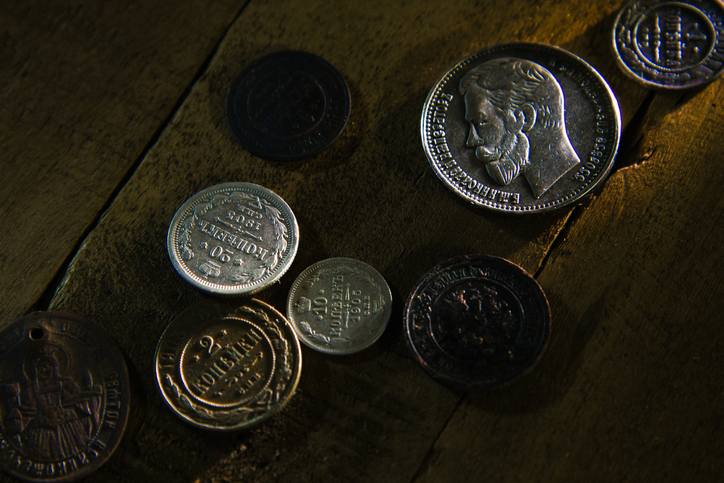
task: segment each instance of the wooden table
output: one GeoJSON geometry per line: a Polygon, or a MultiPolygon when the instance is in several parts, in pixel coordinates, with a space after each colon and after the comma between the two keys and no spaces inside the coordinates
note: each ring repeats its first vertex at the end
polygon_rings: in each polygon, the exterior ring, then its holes
{"type": "Polygon", "coordinates": [[[724,80],[690,93],[652,92],[624,77],[611,56],[610,33],[620,2],[493,0],[486,2],[278,0],[274,1],[205,0],[46,2],[30,0],[0,4],[0,137],[2,176],[0,195],[0,321],[4,325],[33,310],[64,310],[88,317],[106,329],[127,357],[133,388],[131,419],[118,452],[88,481],[430,481],[717,481],[724,471],[723,350],[723,209],[724,80]],[[281,309],[293,279],[311,263],[334,255],[358,258],[377,268],[391,284],[395,301],[392,320],[381,341],[358,355],[334,357],[303,349],[303,376],[295,397],[279,415],[253,431],[216,435],[189,427],[166,408],[154,384],[153,357],[158,338],[175,315],[205,297],[177,276],[166,254],[165,237],[171,217],[183,201],[202,188],[224,181],[250,181],[273,189],[293,207],[302,230],[299,254],[287,276],[257,297],[281,309]],[[439,75],[466,53],[509,40],[556,44],[588,60],[608,80],[620,103],[624,128],[617,164],[599,192],[577,205],[547,215],[509,216],[472,209],[437,180],[424,155],[418,129],[423,100],[439,75]],[[445,388],[428,377],[406,348],[402,328],[403,301],[421,275],[440,261],[469,252],[507,257],[533,274],[548,294],[552,310],[552,335],[547,352],[534,370],[508,387],[466,393],[445,388]],[[304,50],[325,58],[339,70],[351,89],[352,113],[343,135],[330,148],[308,161],[284,164],[254,157],[237,144],[225,123],[224,100],[228,86],[245,65],[264,54],[286,49],[304,50]]]}

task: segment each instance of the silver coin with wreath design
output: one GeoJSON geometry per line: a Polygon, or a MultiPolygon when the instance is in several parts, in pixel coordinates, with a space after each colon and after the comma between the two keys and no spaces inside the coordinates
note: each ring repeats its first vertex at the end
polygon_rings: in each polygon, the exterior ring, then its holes
{"type": "Polygon", "coordinates": [[[312,349],[331,354],[348,354],[360,351],[370,346],[382,335],[390,319],[392,302],[391,291],[382,275],[369,265],[356,259],[339,257],[323,260],[311,266],[301,273],[293,285],[287,300],[287,314],[301,341],[312,349]]]}
{"type": "Polygon", "coordinates": [[[208,429],[229,431],[247,429],[269,418],[285,405],[296,389],[301,372],[301,354],[299,342],[287,319],[272,307],[254,298],[241,304],[206,301],[187,309],[170,324],[160,339],[155,356],[155,368],[158,387],[168,406],[183,420],[195,426],[208,429]]]}
{"type": "Polygon", "coordinates": [[[233,182],[216,185],[203,190],[190,198],[180,207],[174,216],[168,231],[167,246],[170,258],[178,273],[187,281],[198,288],[215,294],[228,295],[250,294],[259,291],[278,280],[289,268],[297,252],[299,232],[295,216],[284,200],[269,189],[251,183],[233,182]]]}

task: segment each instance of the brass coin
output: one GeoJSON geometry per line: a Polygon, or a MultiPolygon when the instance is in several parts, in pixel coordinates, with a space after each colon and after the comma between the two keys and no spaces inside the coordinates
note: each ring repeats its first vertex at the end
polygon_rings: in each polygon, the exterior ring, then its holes
{"type": "Polygon", "coordinates": [[[155,368],[158,386],[165,401],[180,418],[197,427],[218,430],[239,430],[251,427],[269,418],[285,404],[295,391],[301,372],[301,352],[298,339],[287,319],[274,308],[258,300],[252,299],[240,304],[206,301],[189,308],[178,316],[166,329],[160,339],[155,356],[155,368]]]}

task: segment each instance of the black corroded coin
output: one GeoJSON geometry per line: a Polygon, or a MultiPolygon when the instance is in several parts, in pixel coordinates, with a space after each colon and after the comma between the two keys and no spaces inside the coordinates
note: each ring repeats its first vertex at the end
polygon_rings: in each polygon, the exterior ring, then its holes
{"type": "Polygon", "coordinates": [[[283,161],[296,160],[316,154],[331,144],[341,133],[348,119],[350,108],[350,98],[347,86],[343,78],[328,62],[313,54],[295,51],[285,51],[268,55],[249,65],[231,85],[226,102],[227,119],[232,132],[238,141],[253,154],[267,159],[283,161]]]}
{"type": "Polygon", "coordinates": [[[546,296],[538,283],[523,269],[505,259],[483,255],[471,255],[453,258],[435,267],[422,278],[409,298],[405,311],[406,334],[408,345],[423,368],[439,381],[467,389],[507,382],[530,369],[540,357],[546,346],[550,330],[550,311],[546,296]]]}
{"type": "Polygon", "coordinates": [[[30,481],[70,481],[84,477],[102,465],[118,446],[125,428],[129,409],[129,382],[124,358],[115,343],[94,324],[78,316],[57,312],[42,312],[28,315],[12,323],[0,332],[0,407],[2,422],[0,433],[0,460],[5,471],[14,477],[30,481]]]}

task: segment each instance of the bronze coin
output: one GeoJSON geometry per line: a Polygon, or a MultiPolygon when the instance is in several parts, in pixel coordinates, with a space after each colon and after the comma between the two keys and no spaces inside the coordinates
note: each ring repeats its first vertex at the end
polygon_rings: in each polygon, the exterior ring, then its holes
{"type": "Polygon", "coordinates": [[[127,422],[129,407],[129,382],[124,358],[116,345],[98,326],[76,315],[57,312],[41,312],[28,315],[12,323],[0,332],[0,380],[2,385],[0,443],[0,459],[4,471],[17,478],[30,481],[70,481],[85,477],[104,463],[118,446],[127,422]]]}
{"type": "Polygon", "coordinates": [[[539,284],[523,269],[505,259],[483,255],[470,255],[453,258],[436,266],[421,279],[408,300],[405,312],[406,334],[408,345],[423,368],[436,380],[466,389],[504,383],[529,370],[540,357],[546,346],[550,330],[550,309],[545,295],[539,284]]]}
{"type": "Polygon", "coordinates": [[[258,300],[252,299],[239,303],[206,301],[189,308],[174,319],[161,336],[155,356],[155,368],[158,386],[164,399],[175,414],[185,421],[200,428],[219,430],[239,430],[251,427],[267,419],[282,407],[294,393],[301,373],[301,350],[296,334],[285,317],[274,308],[258,300]]]}

